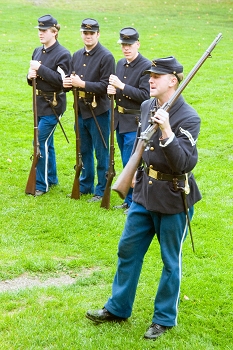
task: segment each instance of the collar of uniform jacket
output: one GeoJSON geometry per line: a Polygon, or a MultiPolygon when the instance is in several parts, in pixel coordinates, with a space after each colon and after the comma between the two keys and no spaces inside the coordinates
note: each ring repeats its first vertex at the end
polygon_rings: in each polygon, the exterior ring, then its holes
{"type": "Polygon", "coordinates": [[[97,51],[100,45],[99,41],[96,46],[91,50],[90,51],[86,51],[85,46],[83,49],[83,54],[86,55],[84,54],[92,55],[97,51]]]}
{"type": "Polygon", "coordinates": [[[140,58],[141,54],[139,52],[138,55],[132,62],[128,63],[126,59],[125,60],[124,66],[129,65],[127,66],[134,67],[135,66],[140,58]]]}
{"type": "Polygon", "coordinates": [[[43,53],[47,53],[53,50],[55,47],[59,45],[59,43],[57,40],[53,45],[45,49],[46,48],[42,47],[42,51],[43,53]]]}

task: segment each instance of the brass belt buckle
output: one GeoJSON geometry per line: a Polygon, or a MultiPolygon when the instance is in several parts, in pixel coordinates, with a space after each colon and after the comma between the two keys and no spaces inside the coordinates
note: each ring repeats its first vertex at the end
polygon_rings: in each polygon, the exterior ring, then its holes
{"type": "Polygon", "coordinates": [[[85,98],[86,96],[85,92],[83,91],[78,91],[79,97],[85,98]]]}
{"type": "Polygon", "coordinates": [[[157,171],[150,168],[149,170],[149,174],[148,175],[156,180],[158,180],[158,172],[157,171]]]}
{"type": "Polygon", "coordinates": [[[120,106],[116,107],[118,108],[118,112],[124,114],[124,108],[120,106]]]}

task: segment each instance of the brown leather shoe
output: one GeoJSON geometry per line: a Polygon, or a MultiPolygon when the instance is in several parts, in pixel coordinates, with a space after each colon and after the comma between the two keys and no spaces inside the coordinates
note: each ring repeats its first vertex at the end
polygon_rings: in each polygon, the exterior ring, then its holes
{"type": "Polygon", "coordinates": [[[150,327],[149,327],[147,331],[144,335],[144,338],[147,339],[155,340],[164,333],[168,330],[172,328],[173,327],[159,325],[159,324],[152,323],[150,327]]]}
{"type": "Polygon", "coordinates": [[[103,309],[97,310],[91,310],[87,311],[86,316],[89,319],[93,321],[98,323],[109,322],[119,322],[127,320],[125,319],[127,318],[122,318],[114,315],[111,313],[104,307],[103,309]]]}

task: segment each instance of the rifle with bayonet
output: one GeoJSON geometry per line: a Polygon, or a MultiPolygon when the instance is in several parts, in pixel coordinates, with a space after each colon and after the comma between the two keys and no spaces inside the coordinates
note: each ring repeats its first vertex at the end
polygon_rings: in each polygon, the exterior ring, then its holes
{"type": "Polygon", "coordinates": [[[33,96],[33,104],[34,124],[34,139],[33,143],[34,149],[33,155],[31,157],[32,163],[31,168],[26,186],[25,191],[26,194],[30,194],[35,196],[36,188],[36,170],[38,161],[41,156],[40,149],[39,149],[38,128],[38,118],[37,111],[36,90],[36,78],[32,78],[33,96]]]}
{"type": "MultiPolygon", "coordinates": [[[[123,200],[125,198],[131,186],[134,175],[138,167],[141,160],[142,155],[145,149],[151,138],[158,129],[158,123],[151,123],[146,130],[142,132],[138,140],[137,145],[135,151],[131,156],[128,162],[121,173],[114,185],[113,184],[112,190],[116,191],[123,200]]],[[[211,57],[211,53],[223,35],[220,33],[215,39],[199,60],[182,83],[167,102],[163,104],[162,109],[168,111],[180,95],[191,80],[208,57],[211,57]]]]}
{"type": "MultiPolygon", "coordinates": [[[[77,88],[73,87],[74,107],[75,123],[76,143],[76,156],[75,175],[71,194],[71,198],[74,199],[80,199],[80,181],[79,179],[81,171],[83,166],[81,152],[81,145],[79,132],[78,115],[78,107],[77,92],[77,88]]],[[[73,75],[75,75],[75,72],[72,72],[73,75]]]]}
{"type": "Polygon", "coordinates": [[[110,136],[110,147],[109,162],[109,166],[108,171],[106,175],[107,179],[107,181],[103,197],[101,203],[100,207],[104,208],[109,209],[110,205],[110,204],[111,185],[116,173],[115,172],[114,163],[115,165],[114,156],[114,150],[115,152],[114,143],[114,95],[111,95],[111,117],[110,136]]]}

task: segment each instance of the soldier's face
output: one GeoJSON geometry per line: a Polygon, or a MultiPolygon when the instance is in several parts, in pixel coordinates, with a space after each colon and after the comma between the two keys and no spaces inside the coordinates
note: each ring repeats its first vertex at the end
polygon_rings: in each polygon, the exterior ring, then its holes
{"type": "Polygon", "coordinates": [[[167,93],[168,89],[173,86],[172,79],[173,77],[169,74],[163,74],[151,73],[150,76],[149,80],[150,86],[150,96],[153,97],[160,97],[167,93]]]}
{"type": "Polygon", "coordinates": [[[122,43],[121,45],[122,51],[124,55],[128,62],[130,62],[134,60],[137,56],[138,54],[138,50],[140,46],[140,44],[137,40],[134,44],[126,44],[122,43]]]}
{"type": "Polygon", "coordinates": [[[95,47],[98,42],[99,36],[100,36],[99,32],[83,31],[81,32],[81,36],[85,45],[88,50],[90,50],[95,47]]]}
{"type": "Polygon", "coordinates": [[[50,46],[54,43],[56,34],[56,32],[54,32],[49,29],[43,30],[39,29],[38,32],[39,37],[40,41],[45,47],[49,47],[50,46]]]}

